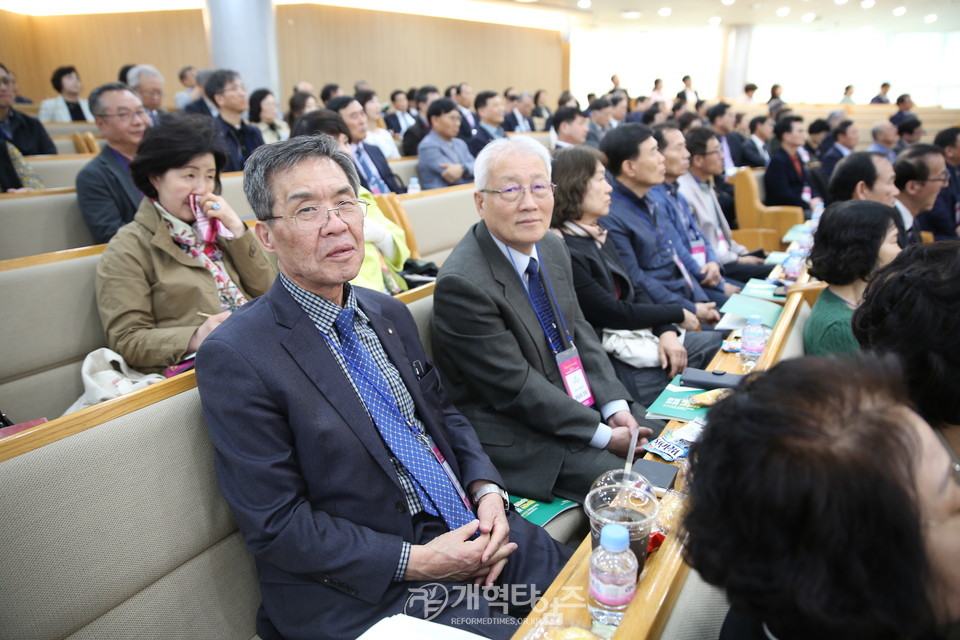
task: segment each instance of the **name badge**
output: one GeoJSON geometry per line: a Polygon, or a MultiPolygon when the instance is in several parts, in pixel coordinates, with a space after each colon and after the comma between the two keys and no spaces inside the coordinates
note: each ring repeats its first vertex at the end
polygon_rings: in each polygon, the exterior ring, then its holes
{"type": "Polygon", "coordinates": [[[576,346],[571,347],[555,355],[566,391],[571,398],[587,406],[593,406],[594,400],[576,346]]]}
{"type": "Polygon", "coordinates": [[[691,254],[694,260],[701,268],[705,266],[706,262],[706,252],[705,243],[702,239],[691,240],[691,254]]]}

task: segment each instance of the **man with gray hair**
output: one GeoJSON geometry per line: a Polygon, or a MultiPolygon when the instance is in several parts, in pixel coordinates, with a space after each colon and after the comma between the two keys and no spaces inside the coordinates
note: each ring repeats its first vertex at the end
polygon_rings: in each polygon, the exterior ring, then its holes
{"type": "Polygon", "coordinates": [[[155,67],[145,64],[139,64],[129,70],[127,76],[129,85],[140,98],[144,107],[151,119],[151,123],[155,125],[158,121],[164,95],[164,79],[162,75],[155,67]]]}
{"type": "Polygon", "coordinates": [[[244,190],[258,219],[255,230],[266,251],[277,254],[280,275],[269,293],[243,306],[204,341],[197,358],[197,377],[204,413],[216,451],[217,478],[256,562],[262,597],[256,628],[260,638],[355,638],[383,617],[404,613],[472,630],[488,637],[509,638],[521,623],[507,613],[525,609],[523,603],[489,601],[482,585],[502,584],[501,592],[517,593],[505,585],[524,585],[527,611],[570,556],[570,551],[510,510],[500,475],[480,446],[473,428],[448,400],[436,370],[426,356],[414,320],[404,304],[384,294],[349,285],[362,264],[365,203],[356,196],[360,181],[352,161],[328,135],[298,137],[258,148],[245,167],[244,190]]]}
{"type": "Polygon", "coordinates": [[[897,127],[888,121],[880,121],[873,127],[871,131],[874,142],[866,151],[881,154],[889,160],[891,164],[896,162],[896,153],[893,149],[898,139],[897,127]]]}
{"type": "MultiPolygon", "coordinates": [[[[633,432],[639,430],[638,452],[652,432],[631,413],[628,392],[619,381],[594,331],[583,316],[574,289],[570,258],[563,241],[549,231],[554,202],[550,158],[544,146],[523,135],[491,142],[479,153],[475,165],[476,191],[473,197],[481,220],[470,229],[444,263],[436,284],[433,323],[433,348],[455,405],[472,423],[481,442],[513,493],[548,502],[555,495],[582,502],[593,481],[604,471],[623,467],[633,432]]],[[[659,429],[659,425],[641,420],[645,425],[659,429]]],[[[633,405],[641,417],[646,409],[633,405]]]]}

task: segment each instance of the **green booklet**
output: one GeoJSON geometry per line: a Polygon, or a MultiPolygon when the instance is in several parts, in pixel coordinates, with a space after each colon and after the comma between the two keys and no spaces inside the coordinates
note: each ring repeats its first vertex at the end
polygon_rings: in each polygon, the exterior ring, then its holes
{"type": "Polygon", "coordinates": [[[645,417],[649,419],[676,420],[688,422],[700,417],[705,417],[709,407],[701,407],[693,405],[689,398],[703,392],[703,390],[680,386],[680,375],[677,375],[654,402],[649,406],[645,417]]]}
{"type": "Polygon", "coordinates": [[[509,494],[510,501],[521,516],[532,523],[542,527],[565,511],[579,507],[579,503],[569,500],[555,497],[552,502],[544,502],[511,494],[509,494]]]}
{"type": "Polygon", "coordinates": [[[804,223],[792,226],[783,237],[781,241],[788,244],[799,240],[803,231],[809,227],[804,223]]]}

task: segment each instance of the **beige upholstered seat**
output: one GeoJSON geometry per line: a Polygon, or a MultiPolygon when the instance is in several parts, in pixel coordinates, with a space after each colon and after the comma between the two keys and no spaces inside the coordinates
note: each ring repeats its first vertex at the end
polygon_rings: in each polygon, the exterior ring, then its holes
{"type": "Polygon", "coordinates": [[[421,194],[403,194],[398,197],[409,219],[416,240],[416,244],[423,259],[441,264],[474,223],[479,220],[473,197],[475,186],[470,184],[421,192],[421,194]]]}
{"type": "Polygon", "coordinates": [[[81,214],[74,189],[70,188],[31,194],[0,194],[0,260],[4,260],[93,245],[94,240],[81,214]]]}
{"type": "Polygon", "coordinates": [[[0,600],[0,628],[4,637],[25,639],[250,638],[255,635],[255,615],[260,599],[252,556],[247,551],[215,480],[212,445],[207,435],[196,388],[191,384],[186,390],[0,463],[0,482],[4,487],[0,501],[0,537],[4,542],[4,553],[0,555],[0,600]]]}
{"type": "Polygon", "coordinates": [[[83,392],[80,370],[83,359],[90,352],[105,345],[104,333],[98,313],[95,294],[95,273],[104,245],[99,245],[94,254],[52,263],[0,271],[0,289],[8,303],[0,305],[0,389],[0,408],[17,423],[43,417],[52,419],[62,414],[83,392]]]}

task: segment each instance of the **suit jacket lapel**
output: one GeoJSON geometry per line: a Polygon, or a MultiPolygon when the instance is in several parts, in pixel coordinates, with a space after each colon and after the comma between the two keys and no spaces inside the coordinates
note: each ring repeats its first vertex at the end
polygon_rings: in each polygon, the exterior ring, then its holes
{"type": "Polygon", "coordinates": [[[528,339],[537,346],[541,359],[540,369],[548,372],[550,363],[556,369],[556,363],[543,332],[542,328],[522,281],[513,266],[494,241],[482,220],[474,228],[479,247],[485,258],[495,281],[502,287],[504,299],[526,330],[528,339]]]}
{"type": "Polygon", "coordinates": [[[363,445],[392,481],[399,485],[395,470],[387,449],[364,407],[348,382],[343,379],[345,375],[314,324],[287,291],[278,279],[266,295],[274,309],[278,324],[289,331],[280,341],[284,348],[318,390],[332,410],[339,414],[346,426],[363,445]]]}
{"type": "Polygon", "coordinates": [[[132,179],[127,171],[116,156],[113,150],[106,146],[101,153],[103,159],[108,170],[114,177],[134,207],[138,206],[142,198],[142,196],[133,184],[132,179]]]}

